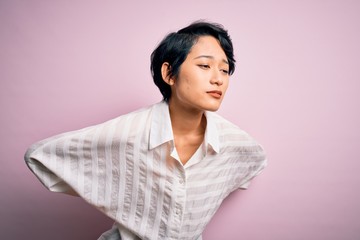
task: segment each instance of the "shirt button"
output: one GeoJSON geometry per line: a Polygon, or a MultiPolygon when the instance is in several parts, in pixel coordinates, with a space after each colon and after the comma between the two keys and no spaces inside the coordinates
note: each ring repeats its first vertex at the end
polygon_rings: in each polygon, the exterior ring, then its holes
{"type": "Polygon", "coordinates": [[[180,184],[184,184],[184,180],[180,179],[179,182],[180,184]]]}
{"type": "Polygon", "coordinates": [[[180,209],[176,209],[176,215],[179,215],[181,213],[180,209]]]}

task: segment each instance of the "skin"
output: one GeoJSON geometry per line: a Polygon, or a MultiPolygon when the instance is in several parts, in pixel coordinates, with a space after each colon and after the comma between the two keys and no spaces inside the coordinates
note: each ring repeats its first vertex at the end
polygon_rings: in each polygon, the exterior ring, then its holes
{"type": "Polygon", "coordinates": [[[228,87],[229,79],[227,58],[218,41],[214,37],[208,36],[201,36],[191,49],[187,57],[181,66],[177,77],[168,77],[169,63],[165,62],[162,66],[162,76],[164,81],[171,86],[172,94],[169,103],[170,114],[174,136],[175,146],[179,155],[181,162],[185,165],[204,140],[204,135],[206,127],[206,119],[204,116],[204,111],[214,111],[218,110],[228,87]]]}

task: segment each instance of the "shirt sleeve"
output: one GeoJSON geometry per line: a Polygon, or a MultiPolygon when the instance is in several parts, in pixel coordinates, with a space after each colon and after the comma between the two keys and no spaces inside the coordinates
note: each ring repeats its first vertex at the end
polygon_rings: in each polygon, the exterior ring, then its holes
{"type": "Polygon", "coordinates": [[[29,155],[24,158],[26,158],[26,162],[28,166],[30,169],[43,185],[49,190],[55,192],[59,192],[66,193],[72,195],[76,195],[70,185],[69,185],[63,180],[45,166],[38,160],[36,159],[35,155],[29,155]]]}
{"type": "Polygon", "coordinates": [[[263,165],[262,164],[258,171],[254,173],[251,177],[242,182],[239,186],[240,189],[244,190],[248,189],[249,185],[250,186],[252,179],[259,175],[267,165],[267,161],[265,158],[263,165]]]}
{"type": "Polygon", "coordinates": [[[24,158],[27,165],[45,187],[51,191],[56,192],[60,192],[72,195],[78,195],[88,200],[92,192],[91,183],[94,179],[104,178],[105,173],[100,168],[104,153],[106,147],[101,132],[102,125],[98,125],[83,129],[54,136],[34,144],[27,150],[24,158]],[[95,176],[94,169],[98,170],[99,174],[95,176]]]}
{"type": "Polygon", "coordinates": [[[25,162],[29,168],[45,187],[51,191],[56,192],[68,193],[70,194],[74,192],[74,188],[79,190],[78,181],[82,174],[78,169],[74,169],[74,166],[78,164],[80,146],[77,143],[81,141],[81,131],[77,131],[75,132],[70,132],[55,136],[33,144],[25,153],[25,162]],[[70,176],[70,173],[76,171],[76,176],[70,176]],[[69,155],[69,149],[72,149],[72,153],[69,155]],[[76,152],[74,151],[76,147],[76,152]]]}
{"type": "Polygon", "coordinates": [[[259,144],[256,148],[258,150],[254,151],[253,151],[251,155],[246,158],[248,158],[248,162],[247,173],[241,180],[238,186],[238,188],[245,190],[250,186],[252,180],[262,172],[267,165],[267,159],[265,153],[263,149],[259,144]]]}

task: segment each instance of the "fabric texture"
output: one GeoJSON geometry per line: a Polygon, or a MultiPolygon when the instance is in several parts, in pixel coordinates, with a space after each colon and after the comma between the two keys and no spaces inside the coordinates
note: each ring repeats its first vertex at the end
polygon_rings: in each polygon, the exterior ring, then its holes
{"type": "Polygon", "coordinates": [[[122,240],[122,239],[119,232],[118,228],[115,223],[112,228],[109,230],[103,233],[97,240],[122,240]]]}
{"type": "Polygon", "coordinates": [[[204,142],[184,166],[181,162],[175,148],[168,105],[166,102],[160,102],[149,107],[124,115],[101,124],[62,134],[40,141],[29,148],[25,156],[25,160],[30,169],[49,190],[56,192],[75,193],[116,221],[113,228],[98,239],[106,239],[201,239],[202,232],[222,202],[230,193],[239,188],[247,188],[251,180],[260,173],[267,163],[263,149],[253,138],[233,124],[213,112],[205,112],[207,123],[204,142]]]}

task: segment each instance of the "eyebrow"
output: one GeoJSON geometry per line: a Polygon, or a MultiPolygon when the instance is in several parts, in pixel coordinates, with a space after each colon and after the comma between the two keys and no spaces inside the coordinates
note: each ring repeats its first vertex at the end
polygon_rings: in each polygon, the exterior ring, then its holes
{"type": "MultiPolygon", "coordinates": [[[[214,59],[214,57],[210,55],[201,55],[196,57],[193,59],[205,58],[214,59]]],[[[228,61],[226,59],[222,59],[222,63],[223,62],[229,65],[228,61]]]]}

